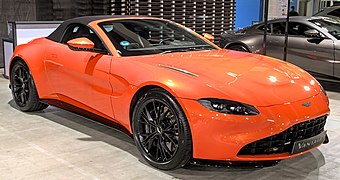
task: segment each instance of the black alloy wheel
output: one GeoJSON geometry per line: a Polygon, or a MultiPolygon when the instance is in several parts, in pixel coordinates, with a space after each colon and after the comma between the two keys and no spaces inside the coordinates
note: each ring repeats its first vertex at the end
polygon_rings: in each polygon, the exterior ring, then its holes
{"type": "Polygon", "coordinates": [[[184,166],[191,158],[191,137],[188,123],[182,110],[176,101],[168,93],[161,89],[154,89],[149,92],[137,103],[133,118],[133,128],[134,138],[138,148],[144,157],[151,165],[160,169],[167,170],[184,166]]]}
{"type": "Polygon", "coordinates": [[[12,87],[13,85],[13,93],[16,103],[17,101],[18,106],[23,107],[27,104],[29,96],[30,96],[30,79],[31,77],[27,71],[23,66],[18,66],[14,71],[13,82],[12,87]]]}
{"type": "Polygon", "coordinates": [[[39,101],[38,94],[31,74],[26,64],[21,61],[17,61],[11,69],[10,79],[13,98],[16,103],[22,111],[36,111],[41,110],[47,108],[48,105],[44,104],[39,101]]]}

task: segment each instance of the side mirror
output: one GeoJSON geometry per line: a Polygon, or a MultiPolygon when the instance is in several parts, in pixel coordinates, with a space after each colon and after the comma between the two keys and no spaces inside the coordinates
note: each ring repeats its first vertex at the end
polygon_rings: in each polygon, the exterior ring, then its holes
{"type": "Polygon", "coordinates": [[[71,47],[77,49],[93,49],[94,47],[94,43],[90,40],[88,38],[82,37],[80,38],[76,38],[68,41],[67,44],[71,47]]]}
{"type": "Polygon", "coordinates": [[[204,38],[212,42],[214,41],[214,36],[208,33],[204,33],[203,36],[204,38]]]}
{"type": "Polygon", "coordinates": [[[306,37],[312,37],[310,38],[316,37],[320,37],[320,33],[316,30],[315,29],[311,29],[304,32],[304,33],[306,37]]]}

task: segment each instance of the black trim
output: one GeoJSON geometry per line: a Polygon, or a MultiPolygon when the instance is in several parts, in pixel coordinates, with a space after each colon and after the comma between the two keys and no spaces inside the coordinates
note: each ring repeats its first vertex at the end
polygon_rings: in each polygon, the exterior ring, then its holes
{"type": "Polygon", "coordinates": [[[327,115],[325,115],[320,117],[302,122],[294,125],[290,127],[286,130],[280,133],[264,138],[248,144],[241,149],[238,153],[238,155],[265,155],[272,154],[287,153],[287,152],[291,153],[294,147],[294,143],[303,140],[313,137],[325,132],[324,127],[326,123],[327,115]]]}
{"type": "Polygon", "coordinates": [[[80,108],[75,106],[59,100],[49,99],[41,99],[41,101],[47,104],[69,111],[74,113],[91,119],[102,124],[112,127],[126,134],[130,137],[132,138],[132,134],[126,128],[120,124],[117,123],[112,120],[108,119],[93,113],[80,108]]]}
{"type": "Polygon", "coordinates": [[[192,159],[190,162],[190,164],[194,166],[209,167],[214,167],[212,168],[221,167],[227,167],[246,168],[258,168],[269,167],[277,165],[281,160],[273,160],[255,161],[230,161],[218,160],[200,159],[192,159]]]}

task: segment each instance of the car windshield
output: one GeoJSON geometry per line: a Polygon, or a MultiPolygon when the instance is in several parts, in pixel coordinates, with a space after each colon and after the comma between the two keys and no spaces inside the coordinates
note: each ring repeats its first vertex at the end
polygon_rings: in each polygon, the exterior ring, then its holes
{"type": "Polygon", "coordinates": [[[197,36],[192,33],[190,29],[182,27],[172,22],[162,20],[140,19],[126,19],[124,20],[117,20],[100,23],[99,25],[107,35],[121,56],[130,56],[154,54],[161,54],[173,52],[179,52],[194,51],[215,49],[214,47],[197,36]]]}
{"type": "Polygon", "coordinates": [[[340,22],[334,19],[326,18],[322,18],[318,19],[314,19],[308,20],[311,22],[325,30],[330,34],[336,38],[336,39],[340,40],[340,22]]]}

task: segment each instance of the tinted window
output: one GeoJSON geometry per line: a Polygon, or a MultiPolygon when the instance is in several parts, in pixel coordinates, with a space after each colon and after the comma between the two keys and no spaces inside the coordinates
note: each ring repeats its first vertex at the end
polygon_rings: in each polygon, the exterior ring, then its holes
{"type": "Polygon", "coordinates": [[[277,23],[273,23],[272,26],[273,31],[271,32],[275,35],[278,35],[285,34],[285,24],[284,22],[281,22],[277,23]]]}
{"type": "MultiPolygon", "coordinates": [[[[273,32],[270,30],[272,29],[271,24],[268,24],[267,27],[267,32],[269,33],[273,32]]],[[[266,26],[262,25],[258,27],[256,28],[263,31],[264,31],[265,27],[266,26]]]]}
{"type": "Polygon", "coordinates": [[[318,19],[314,19],[308,20],[311,22],[325,30],[330,34],[336,38],[336,39],[340,40],[340,22],[334,19],[328,18],[322,18],[318,19]]]}
{"type": "Polygon", "coordinates": [[[340,17],[340,9],[336,9],[336,10],[329,12],[328,15],[337,16],[335,17],[340,17]]]}
{"type": "Polygon", "coordinates": [[[301,36],[305,36],[305,31],[306,31],[311,29],[313,29],[308,26],[304,24],[292,22],[290,23],[289,24],[289,29],[288,34],[291,35],[301,36]]]}
{"type": "Polygon", "coordinates": [[[130,56],[163,53],[181,51],[189,51],[209,49],[215,49],[211,45],[195,35],[188,29],[171,22],[161,20],[141,19],[137,20],[132,19],[128,20],[119,20],[108,22],[101,23],[100,26],[104,31],[114,45],[118,52],[123,56],[130,56]]]}
{"type": "MultiPolygon", "coordinates": [[[[310,29],[313,29],[308,26],[307,25],[295,22],[290,22],[289,25],[288,33],[289,35],[300,36],[305,36],[305,34],[304,32],[310,29]]],[[[273,34],[282,35],[286,34],[285,33],[285,28],[286,22],[281,22],[277,23],[273,23],[273,34]]]]}
{"type": "Polygon", "coordinates": [[[63,36],[61,43],[66,44],[68,41],[76,38],[85,37],[92,41],[94,44],[96,49],[100,49],[101,50],[105,49],[105,48],[100,39],[91,29],[86,26],[79,24],[72,24],[67,28],[63,36]]]}

